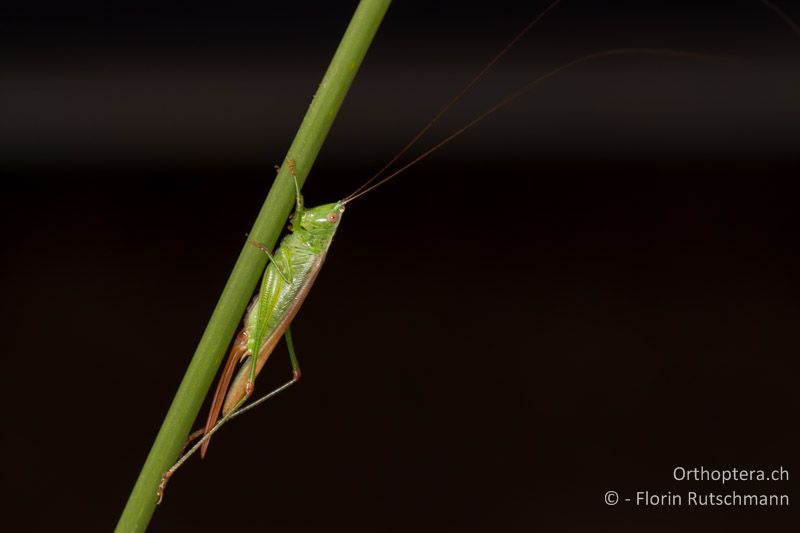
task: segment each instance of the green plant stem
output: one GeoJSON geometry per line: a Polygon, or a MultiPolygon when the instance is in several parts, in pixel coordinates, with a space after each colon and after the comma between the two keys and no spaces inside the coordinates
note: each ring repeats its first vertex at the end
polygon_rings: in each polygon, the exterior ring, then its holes
{"type": "MultiPolygon", "coordinates": [[[[145,531],[156,506],[156,491],[162,475],[176,460],[213,380],[219,366],[266,264],[266,256],[254,246],[245,243],[170,407],[120,518],[116,532],[145,531]]],[[[303,184],[388,7],[391,0],[361,0],[285,158],[295,160],[299,183],[303,184]]],[[[284,163],[250,232],[250,237],[272,248],[280,235],[294,203],[295,191],[291,176],[284,163]]]]}

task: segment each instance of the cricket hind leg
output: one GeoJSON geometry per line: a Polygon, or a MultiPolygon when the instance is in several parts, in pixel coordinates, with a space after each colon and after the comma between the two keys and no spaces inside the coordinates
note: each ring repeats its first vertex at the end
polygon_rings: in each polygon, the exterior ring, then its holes
{"type": "MultiPolygon", "coordinates": [[[[292,368],[292,379],[246,406],[241,407],[248,397],[244,397],[229,414],[217,421],[216,425],[206,432],[191,448],[179,458],[171,468],[164,472],[156,492],[158,505],[162,502],[167,483],[177,470],[196,452],[226,423],[232,419],[264,403],[297,382],[302,375],[295,351],[290,328],[286,328],[285,338],[292,368]]],[[[193,436],[199,432],[195,432],[189,438],[187,446],[193,436]]]]}
{"type": "MultiPolygon", "coordinates": [[[[222,409],[227,391],[237,365],[248,352],[247,344],[249,335],[246,328],[243,328],[235,339],[224,368],[217,385],[207,419],[203,430],[206,434],[216,423],[222,409]]],[[[210,441],[206,440],[201,449],[201,457],[205,457],[210,441]]]]}
{"type": "Polygon", "coordinates": [[[298,381],[302,375],[297,357],[295,352],[294,347],[290,326],[287,326],[287,329],[284,335],[286,341],[293,373],[293,381],[298,381]]]}
{"type": "Polygon", "coordinates": [[[189,434],[186,441],[183,446],[180,453],[182,454],[191,443],[198,438],[202,437],[205,433],[205,428],[200,428],[189,434]]]}
{"type": "MultiPolygon", "coordinates": [[[[235,406],[229,416],[231,416],[235,413],[241,414],[242,411],[247,411],[259,405],[279,392],[292,385],[300,379],[302,375],[297,357],[295,351],[290,326],[288,326],[284,334],[292,368],[292,379],[281,386],[245,407],[240,410],[241,405],[252,395],[252,386],[247,388],[245,397],[235,406]]],[[[251,358],[254,372],[256,363],[255,358],[251,358]]]]}

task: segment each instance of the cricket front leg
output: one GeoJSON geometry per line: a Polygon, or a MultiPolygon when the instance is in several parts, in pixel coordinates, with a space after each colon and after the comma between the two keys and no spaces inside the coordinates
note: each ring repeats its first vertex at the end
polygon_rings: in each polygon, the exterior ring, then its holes
{"type": "Polygon", "coordinates": [[[284,282],[288,284],[292,283],[292,278],[291,273],[287,273],[283,271],[280,265],[276,262],[274,257],[267,246],[262,243],[251,238],[249,238],[247,242],[256,247],[268,256],[269,262],[275,266],[277,272],[284,282]]]}

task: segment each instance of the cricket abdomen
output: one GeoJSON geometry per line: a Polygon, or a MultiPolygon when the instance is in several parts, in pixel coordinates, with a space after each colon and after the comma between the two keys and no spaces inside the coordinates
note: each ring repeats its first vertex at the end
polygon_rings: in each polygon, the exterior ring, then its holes
{"type": "MultiPolygon", "coordinates": [[[[302,305],[322,266],[344,210],[344,204],[338,202],[303,210],[294,217],[301,217],[292,226],[292,233],[283,238],[266,268],[258,292],[249,307],[244,322],[244,327],[237,337],[218,385],[205,428],[206,434],[216,425],[220,415],[227,416],[239,406],[248,394],[248,382],[258,374],[302,305]],[[247,363],[242,365],[235,378],[230,380],[236,365],[248,355],[247,363]],[[253,354],[257,354],[254,375],[252,371],[253,354]]],[[[208,444],[208,439],[201,448],[204,454],[208,444]]]]}
{"type": "MultiPolygon", "coordinates": [[[[307,267],[303,269],[303,277],[295,278],[291,284],[269,303],[275,302],[270,310],[266,310],[261,307],[262,302],[257,302],[258,309],[253,308],[253,312],[268,312],[272,314],[268,317],[269,327],[259,343],[254,334],[250,339],[249,355],[255,352],[255,346],[259,346],[256,367],[256,375],[258,375],[269,357],[279,342],[299,310],[316,278],[325,258],[325,252],[315,255],[307,267]]],[[[243,364],[230,386],[222,411],[223,416],[229,414],[246,395],[247,382],[251,373],[250,364],[243,364]]]]}

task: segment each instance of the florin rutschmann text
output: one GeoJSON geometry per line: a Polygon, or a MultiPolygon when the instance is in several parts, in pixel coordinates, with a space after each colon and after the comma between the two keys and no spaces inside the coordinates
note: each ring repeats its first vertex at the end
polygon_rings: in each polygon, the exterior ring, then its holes
{"type": "Polygon", "coordinates": [[[606,492],[604,499],[607,505],[612,506],[622,502],[640,507],[786,507],[790,504],[789,493],[776,489],[781,485],[769,485],[765,483],[762,490],[756,483],[761,482],[779,483],[789,481],[789,471],[782,466],[770,469],[746,469],[740,468],[710,469],[702,466],[694,467],[676,466],[672,472],[673,481],[691,484],[691,490],[672,491],[636,490],[621,494],[614,490],[606,492]],[[723,485],[736,482],[746,484],[736,490],[723,485]],[[721,485],[709,491],[708,484],[721,485]]]}

